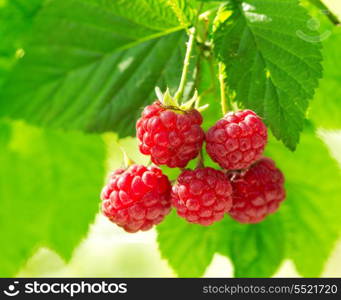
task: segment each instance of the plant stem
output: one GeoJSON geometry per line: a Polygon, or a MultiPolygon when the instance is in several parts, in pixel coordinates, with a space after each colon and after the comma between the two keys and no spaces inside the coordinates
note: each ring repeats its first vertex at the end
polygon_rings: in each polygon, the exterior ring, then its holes
{"type": "Polygon", "coordinates": [[[204,168],[204,161],[203,154],[203,150],[201,149],[198,156],[198,160],[197,162],[196,169],[199,168],[204,168]]]}
{"type": "Polygon", "coordinates": [[[224,78],[225,80],[224,70],[224,66],[222,62],[219,62],[219,79],[220,85],[221,103],[221,107],[223,115],[225,115],[227,112],[227,103],[226,92],[226,88],[224,78]]]}
{"type": "Polygon", "coordinates": [[[189,95],[193,95],[198,88],[199,85],[201,80],[201,68],[202,54],[201,51],[198,55],[195,68],[196,68],[195,73],[195,78],[194,83],[189,94],[189,95]]]}
{"type": "Polygon", "coordinates": [[[324,11],[329,20],[335,25],[337,26],[341,25],[341,23],[338,17],[333,13],[330,10],[327,6],[327,5],[322,2],[324,1],[318,0],[309,0],[311,3],[321,10],[324,11]]]}
{"type": "Polygon", "coordinates": [[[187,76],[190,63],[191,54],[193,47],[195,36],[196,29],[194,27],[189,29],[189,39],[187,45],[186,56],[185,54],[184,64],[183,68],[180,82],[179,87],[176,93],[174,98],[177,103],[179,103],[179,100],[182,98],[187,80],[187,76]]]}

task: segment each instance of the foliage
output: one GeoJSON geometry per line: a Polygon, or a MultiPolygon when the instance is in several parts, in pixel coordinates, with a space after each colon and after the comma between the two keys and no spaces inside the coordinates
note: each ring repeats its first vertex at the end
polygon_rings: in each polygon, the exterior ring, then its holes
{"type": "MultiPolygon", "coordinates": [[[[250,0],[238,3],[227,8],[233,11],[231,16],[221,23],[216,30],[213,37],[217,55],[226,64],[228,85],[236,94],[235,100],[244,106],[252,109],[263,116],[277,138],[282,140],[291,149],[295,149],[299,138],[299,134],[302,129],[306,111],[308,107],[308,100],[312,98],[322,71],[320,63],[322,58],[320,52],[320,43],[310,43],[298,37],[297,33],[305,27],[309,17],[304,9],[298,5],[298,1],[287,0],[279,1],[250,0]]],[[[308,34],[316,34],[315,31],[308,34]]]]}
{"type": "MultiPolygon", "coordinates": [[[[235,276],[272,276],[285,258],[291,259],[302,276],[319,276],[340,233],[340,171],[327,149],[316,133],[319,127],[340,129],[341,69],[338,65],[340,30],[322,14],[314,15],[316,1],[304,1],[304,7],[296,0],[232,0],[228,1],[138,0],[15,0],[0,0],[0,151],[1,170],[0,183],[0,219],[3,242],[0,252],[0,276],[13,276],[29,256],[42,244],[54,249],[65,259],[69,259],[74,248],[85,235],[98,209],[98,196],[106,171],[106,150],[115,151],[118,164],[121,159],[118,147],[108,147],[100,133],[115,132],[104,137],[106,142],[134,134],[134,124],[143,106],[155,99],[154,88],[158,86],[164,91],[168,86],[173,94],[179,85],[189,28],[195,26],[198,31],[190,65],[184,100],[192,96],[196,88],[201,96],[201,105],[210,104],[203,113],[205,130],[221,117],[219,83],[228,97],[228,109],[246,107],[258,111],[273,133],[266,154],[273,158],[286,176],[287,198],[279,212],[258,225],[241,225],[227,218],[208,228],[188,224],[172,214],[157,228],[160,251],[179,276],[202,276],[215,253],[220,253],[230,258],[235,268],[235,276]],[[218,63],[222,67],[224,82],[218,80],[218,63]],[[321,21],[320,33],[310,14],[321,21]]],[[[180,171],[166,170],[173,180],[180,171]]],[[[206,157],[205,164],[217,167],[206,157]]]]}
{"type": "Polygon", "coordinates": [[[2,122],[0,128],[0,160],[1,164],[0,185],[0,218],[2,241],[0,267],[2,276],[8,276],[13,275],[27,258],[40,246],[46,246],[54,250],[66,259],[70,258],[74,248],[86,233],[98,209],[98,204],[95,200],[98,196],[98,192],[103,182],[105,150],[101,137],[97,136],[86,136],[81,133],[65,133],[31,127],[20,122],[2,122]]]}

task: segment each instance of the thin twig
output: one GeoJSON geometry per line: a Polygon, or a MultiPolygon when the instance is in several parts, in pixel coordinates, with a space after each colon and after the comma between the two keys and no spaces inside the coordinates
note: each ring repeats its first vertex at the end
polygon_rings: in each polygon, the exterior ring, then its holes
{"type": "Polygon", "coordinates": [[[201,149],[198,156],[198,160],[196,165],[196,169],[200,168],[204,168],[204,163],[203,150],[201,149]]]}
{"type": "Polygon", "coordinates": [[[221,107],[223,115],[225,115],[227,112],[227,101],[226,94],[225,79],[224,70],[224,66],[222,62],[219,62],[219,79],[220,85],[221,103],[221,107]]]}
{"type": "Polygon", "coordinates": [[[187,76],[190,63],[191,52],[192,52],[195,36],[196,29],[194,27],[189,30],[190,32],[189,40],[187,44],[186,54],[185,57],[183,69],[179,86],[174,98],[178,103],[181,98],[182,98],[187,80],[187,76]]]}
{"type": "Polygon", "coordinates": [[[183,95],[185,88],[187,80],[188,71],[190,64],[190,60],[192,51],[196,36],[196,29],[201,11],[205,3],[201,3],[194,23],[193,27],[188,30],[189,34],[189,38],[186,51],[182,73],[180,82],[179,87],[174,97],[175,100],[178,104],[181,99],[183,95]]]}

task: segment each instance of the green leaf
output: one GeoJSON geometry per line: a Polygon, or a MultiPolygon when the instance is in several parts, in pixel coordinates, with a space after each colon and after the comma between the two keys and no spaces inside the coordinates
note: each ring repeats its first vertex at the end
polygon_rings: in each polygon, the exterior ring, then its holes
{"type": "Polygon", "coordinates": [[[202,276],[208,266],[211,262],[214,254],[217,253],[230,257],[235,267],[235,277],[269,277],[276,271],[284,257],[283,236],[282,224],[280,222],[278,216],[272,216],[262,223],[255,225],[241,225],[227,217],[222,221],[215,224],[209,227],[203,227],[199,225],[189,224],[174,213],[171,216],[167,217],[166,221],[157,227],[159,248],[163,257],[167,260],[170,265],[180,277],[195,277],[202,276]]]}
{"type": "Polygon", "coordinates": [[[338,83],[341,77],[340,65],[338,57],[339,51],[339,46],[341,42],[341,31],[340,27],[334,25],[331,20],[335,19],[335,15],[331,12],[327,13],[326,8],[323,3],[321,4],[319,0],[315,1],[307,0],[302,2],[309,11],[310,15],[312,15],[312,20],[319,28],[320,34],[323,38],[322,42],[323,46],[322,54],[324,58],[323,63],[323,77],[320,81],[319,87],[316,92],[314,99],[308,112],[308,116],[314,123],[318,127],[322,127],[326,129],[337,129],[341,128],[341,122],[339,116],[341,112],[340,107],[341,90],[338,83]],[[310,2],[316,4],[317,6],[313,6],[310,2]]]}
{"type": "Polygon", "coordinates": [[[182,0],[168,0],[167,3],[172,9],[176,16],[177,16],[179,23],[186,27],[192,24],[195,20],[197,13],[197,9],[198,5],[192,1],[182,0]]]}
{"type": "Polygon", "coordinates": [[[132,134],[136,117],[141,107],[155,98],[154,87],[159,84],[164,90],[166,81],[173,90],[178,83],[181,72],[185,40],[183,28],[167,1],[151,1],[124,0],[116,1],[92,0],[77,0],[63,1],[51,0],[43,8],[37,16],[29,46],[25,49],[26,55],[18,65],[0,96],[1,113],[17,118],[23,118],[33,123],[57,128],[78,129],[89,131],[117,131],[122,135],[132,134]]]}
{"type": "Polygon", "coordinates": [[[341,192],[341,174],[336,162],[330,155],[329,151],[322,141],[318,138],[310,128],[306,133],[302,134],[300,146],[294,154],[284,148],[277,142],[271,140],[267,148],[267,155],[274,158],[277,164],[285,174],[286,180],[287,198],[282,207],[280,212],[287,237],[287,245],[288,249],[287,256],[293,260],[299,273],[303,276],[310,277],[315,277],[320,275],[327,260],[340,234],[341,222],[341,205],[339,196],[341,192]]]}
{"type": "Polygon", "coordinates": [[[204,105],[209,104],[208,108],[202,112],[203,119],[203,123],[202,128],[206,131],[217,122],[220,117],[223,117],[220,104],[220,97],[218,76],[216,74],[217,69],[215,67],[213,60],[201,59],[199,80],[198,87],[200,98],[200,105],[204,105]]]}
{"type": "Polygon", "coordinates": [[[166,221],[157,226],[158,236],[158,242],[160,251],[163,258],[167,259],[170,265],[180,277],[198,277],[203,275],[207,267],[210,263],[216,250],[217,240],[218,237],[217,232],[219,224],[214,225],[206,228],[197,225],[189,224],[180,218],[174,212],[166,218],[166,221]]]}
{"type": "Polygon", "coordinates": [[[304,8],[300,6],[297,0],[249,0],[245,1],[235,1],[234,5],[227,7],[232,10],[232,15],[220,24],[213,35],[213,40],[215,47],[215,52],[219,59],[227,65],[227,84],[236,95],[235,99],[239,105],[252,109],[261,115],[270,127],[274,135],[293,151],[299,140],[299,135],[303,128],[306,110],[317,86],[318,80],[321,76],[321,55],[320,51],[319,34],[308,26],[309,17],[304,8]]]}
{"type": "Polygon", "coordinates": [[[202,2],[228,2],[231,0],[197,0],[195,1],[202,2]]]}
{"type": "Polygon", "coordinates": [[[234,266],[234,277],[269,277],[274,274],[280,265],[284,257],[283,230],[281,221],[277,214],[269,217],[263,223],[251,225],[236,224],[236,222],[231,221],[228,227],[225,228],[225,234],[230,234],[230,251],[224,254],[230,254],[231,259],[234,266]]]}
{"type": "Polygon", "coordinates": [[[324,74],[323,78],[320,82],[320,85],[317,91],[308,116],[313,120],[316,125],[328,129],[341,129],[341,88],[340,84],[341,78],[341,63],[339,58],[340,52],[339,47],[341,43],[341,27],[336,27],[332,29],[326,29],[332,34],[323,42],[324,50],[323,48],[324,64],[323,62],[324,70],[324,74]]]}
{"type": "Polygon", "coordinates": [[[0,221],[2,244],[0,251],[0,264],[1,276],[13,276],[25,261],[38,247],[45,246],[53,249],[65,259],[70,258],[74,248],[87,233],[89,226],[98,210],[100,189],[103,183],[105,153],[102,138],[96,135],[86,136],[80,133],[63,133],[43,130],[25,125],[17,122],[12,124],[2,122],[0,128],[0,221]]]}
{"type": "Polygon", "coordinates": [[[230,258],[234,266],[234,273],[236,277],[269,277],[273,275],[286,257],[293,260],[301,276],[316,277],[320,275],[326,262],[340,234],[341,222],[341,204],[339,200],[341,176],[340,170],[324,144],[315,134],[311,127],[302,133],[301,142],[296,152],[292,153],[272,137],[267,149],[267,155],[273,159],[285,175],[287,196],[277,213],[267,217],[262,223],[249,225],[239,224],[227,216],[221,221],[208,228],[197,225],[190,225],[174,214],[167,218],[164,223],[158,226],[158,241],[161,253],[179,276],[202,276],[211,261],[214,253],[220,253],[230,258]]]}
{"type": "Polygon", "coordinates": [[[319,12],[326,14],[327,17],[332,24],[338,26],[340,25],[340,21],[338,16],[336,15],[338,14],[334,14],[333,10],[328,7],[330,4],[329,2],[327,6],[325,3],[323,3],[327,1],[321,0],[306,0],[304,1],[308,1],[313,5],[321,11],[319,12]]]}
{"type": "Polygon", "coordinates": [[[12,67],[20,54],[22,54],[18,50],[22,48],[26,37],[30,31],[33,19],[37,12],[39,11],[42,0],[32,0],[28,1],[24,0],[18,0],[14,1],[0,1],[0,36],[1,40],[0,47],[0,84],[2,84],[4,78],[12,67]]]}

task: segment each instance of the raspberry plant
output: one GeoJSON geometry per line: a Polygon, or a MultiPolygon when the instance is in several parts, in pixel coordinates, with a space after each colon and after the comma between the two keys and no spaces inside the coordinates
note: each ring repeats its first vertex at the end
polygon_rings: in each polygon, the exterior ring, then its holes
{"type": "MultiPolygon", "coordinates": [[[[340,171],[319,133],[321,128],[340,129],[341,66],[338,58],[341,35],[338,18],[320,0],[231,0],[227,1],[171,0],[120,0],[114,1],[92,0],[16,0],[0,5],[0,86],[0,216],[3,243],[0,252],[1,276],[13,276],[38,246],[47,246],[67,260],[85,235],[98,210],[98,196],[105,174],[106,153],[115,157],[115,168],[120,168],[123,160],[119,145],[123,137],[136,135],[141,152],[162,170],[152,165],[125,169],[107,180],[108,185],[102,196],[103,210],[110,219],[129,231],[144,230],[161,221],[156,227],[160,252],[179,276],[202,276],[216,252],[229,257],[233,263],[235,276],[272,276],[285,259],[291,259],[302,276],[319,276],[340,235],[340,171]],[[168,177],[174,188],[162,189],[150,173],[168,177]],[[114,132],[108,139],[116,145],[109,148],[100,134],[114,132]],[[320,29],[310,25],[312,17],[320,21],[320,29]],[[241,191],[248,210],[241,210],[241,191]],[[170,202],[174,209],[167,217],[170,202]],[[147,210],[155,207],[155,215],[147,210]],[[209,184],[216,177],[219,183],[209,184]],[[123,210],[128,214],[116,217],[123,210]]],[[[124,149],[138,158],[138,146],[124,149]]]]}

